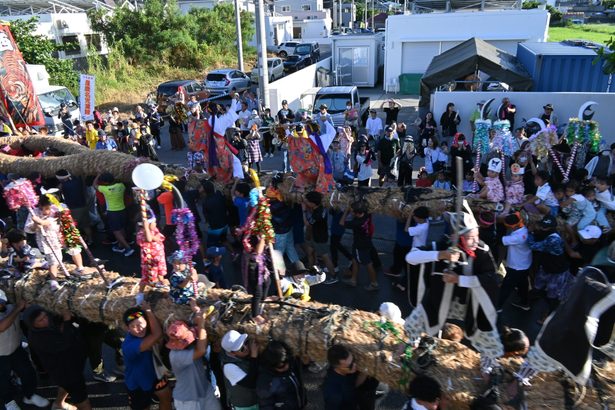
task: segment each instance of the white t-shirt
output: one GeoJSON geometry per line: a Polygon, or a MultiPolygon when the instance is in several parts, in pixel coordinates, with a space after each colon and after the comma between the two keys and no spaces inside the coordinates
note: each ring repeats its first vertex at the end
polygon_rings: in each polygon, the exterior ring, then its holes
{"type": "Polygon", "coordinates": [[[528,237],[528,230],[525,226],[512,232],[508,235],[502,237],[502,241],[503,245],[507,246],[507,257],[506,266],[515,270],[525,270],[529,269],[532,263],[532,252],[527,243],[528,237]]]}
{"type": "Polygon", "coordinates": [[[246,111],[241,111],[237,114],[241,130],[243,131],[247,131],[248,129],[248,125],[250,118],[252,114],[249,110],[244,110],[246,111]]]}
{"type": "Polygon", "coordinates": [[[412,245],[413,248],[418,248],[426,245],[426,242],[428,234],[429,223],[425,222],[409,228],[407,233],[413,238],[412,245]]]}
{"type": "Polygon", "coordinates": [[[537,188],[536,197],[540,199],[534,203],[539,204],[541,203],[548,206],[558,206],[558,202],[553,193],[549,184],[550,183],[545,183],[545,184],[537,188]]]}
{"type": "Polygon", "coordinates": [[[233,386],[234,386],[246,377],[247,373],[234,363],[228,363],[223,366],[223,373],[225,377],[229,382],[233,386]]]}
{"type": "Polygon", "coordinates": [[[365,156],[358,154],[356,155],[356,159],[358,162],[359,166],[359,170],[357,178],[359,181],[363,181],[367,179],[371,179],[373,172],[371,165],[372,164],[366,164],[364,163],[365,159],[365,156]]]}
{"type": "Polygon", "coordinates": [[[381,119],[377,117],[375,118],[369,117],[366,122],[366,126],[365,127],[367,131],[368,135],[379,136],[381,132],[383,129],[382,121],[381,119]]]}
{"type": "MultiPolygon", "coordinates": [[[[15,352],[15,350],[19,347],[21,339],[21,333],[20,329],[18,325],[19,320],[15,320],[11,326],[4,331],[0,333],[0,356],[8,356],[15,352]]],[[[14,307],[13,305],[6,305],[6,312],[0,312],[0,320],[3,320],[5,318],[13,311],[14,307]]]]}

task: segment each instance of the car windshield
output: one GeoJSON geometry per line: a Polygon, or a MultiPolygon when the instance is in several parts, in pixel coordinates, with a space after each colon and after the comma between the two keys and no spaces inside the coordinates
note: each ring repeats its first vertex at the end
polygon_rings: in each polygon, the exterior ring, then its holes
{"type": "Polygon", "coordinates": [[[51,91],[38,95],[42,110],[45,112],[58,113],[60,108],[60,104],[64,103],[68,104],[69,101],[74,101],[74,98],[68,89],[64,88],[53,91],[51,91]]]}
{"type": "MultiPolygon", "coordinates": [[[[314,103],[314,107],[318,107],[325,103],[328,107],[328,112],[332,114],[340,113],[346,110],[346,103],[349,99],[350,95],[348,94],[327,94],[325,95],[317,96],[314,103]]],[[[315,108],[315,112],[318,110],[315,108]]]]}
{"type": "Polygon", "coordinates": [[[178,85],[176,84],[170,84],[168,85],[160,85],[158,88],[157,92],[159,95],[168,96],[174,95],[177,91],[178,89],[178,85]]]}
{"type": "Polygon", "coordinates": [[[300,45],[295,48],[295,50],[294,54],[298,54],[300,55],[305,54],[309,54],[311,51],[310,45],[308,44],[304,45],[300,45]]]}
{"type": "Polygon", "coordinates": [[[209,81],[223,81],[226,79],[226,75],[225,74],[217,73],[211,73],[207,75],[206,80],[209,81]]]}

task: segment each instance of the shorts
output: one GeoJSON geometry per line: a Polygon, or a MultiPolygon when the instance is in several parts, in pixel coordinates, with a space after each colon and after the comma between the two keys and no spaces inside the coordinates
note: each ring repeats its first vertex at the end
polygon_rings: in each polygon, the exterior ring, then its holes
{"type": "Polygon", "coordinates": [[[82,376],[79,380],[75,380],[65,383],[59,382],[58,386],[65,390],[68,394],[71,402],[76,404],[84,402],[88,399],[88,395],[85,380],[82,376]]]}
{"type": "Polygon", "coordinates": [[[127,217],[125,209],[120,211],[107,211],[107,222],[109,230],[113,232],[120,231],[124,229],[127,223],[127,217]]]}
{"type": "Polygon", "coordinates": [[[153,390],[151,391],[146,391],[139,389],[135,390],[128,390],[128,397],[129,407],[134,410],[142,410],[150,407],[152,402],[152,398],[155,394],[153,390]]]}
{"type": "Polygon", "coordinates": [[[82,229],[91,225],[91,221],[88,208],[86,207],[77,208],[71,209],[71,214],[78,228],[82,229]]]}
{"type": "Polygon", "coordinates": [[[353,247],[353,258],[361,265],[368,265],[372,263],[371,252],[370,248],[364,249],[360,249],[355,247],[354,249],[353,247]]]}
{"type": "Polygon", "coordinates": [[[315,253],[319,256],[326,255],[330,253],[330,247],[329,242],[319,243],[320,242],[309,241],[309,245],[314,249],[315,253]]]}
{"type": "MultiPolygon", "coordinates": [[[[51,253],[49,254],[45,254],[44,256],[45,260],[49,266],[58,266],[59,264],[59,263],[55,256],[51,253]]],[[[62,252],[58,253],[58,257],[62,254],[60,253],[62,252]]]]}
{"type": "Polygon", "coordinates": [[[75,256],[80,254],[82,249],[80,246],[78,246],[76,247],[70,248],[66,250],[66,253],[70,256],[75,256]]]}

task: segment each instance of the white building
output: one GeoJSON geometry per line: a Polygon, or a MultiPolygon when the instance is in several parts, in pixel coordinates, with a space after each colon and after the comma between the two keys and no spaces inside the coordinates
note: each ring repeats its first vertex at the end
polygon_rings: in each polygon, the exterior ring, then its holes
{"type": "MultiPolygon", "coordinates": [[[[277,50],[277,47],[280,43],[293,40],[293,31],[294,23],[292,17],[288,16],[265,16],[267,50],[277,50]]],[[[249,46],[257,47],[256,32],[254,36],[249,42],[249,46]]]]}
{"type": "Polygon", "coordinates": [[[325,37],[329,35],[331,28],[331,19],[330,10],[323,8],[323,0],[276,0],[273,4],[273,11],[274,15],[289,16],[293,18],[293,38],[306,38],[325,37]],[[319,20],[323,24],[317,23],[312,23],[311,20],[319,20]],[[326,27],[326,33],[322,36],[323,27],[326,27]],[[317,26],[322,26],[321,29],[316,29],[317,26]],[[315,35],[318,31],[322,34],[315,35]]]}
{"type": "Polygon", "coordinates": [[[516,56],[517,44],[524,41],[543,42],[547,40],[549,13],[545,10],[536,9],[528,10],[516,9],[508,10],[476,11],[445,13],[413,14],[389,16],[386,23],[386,34],[384,78],[384,88],[389,84],[396,84],[400,74],[421,74],[425,72],[433,57],[473,37],[482,39],[511,54],[516,56]]]}
{"type": "Polygon", "coordinates": [[[95,51],[103,55],[108,53],[108,49],[103,37],[92,30],[86,10],[95,6],[109,8],[105,3],[91,1],[75,0],[64,2],[60,2],[41,0],[0,0],[0,17],[3,21],[26,20],[34,16],[38,17],[39,21],[35,34],[41,35],[54,41],[59,45],[64,45],[66,49],[58,53],[59,58],[68,59],[85,59],[90,51],[95,51]]]}

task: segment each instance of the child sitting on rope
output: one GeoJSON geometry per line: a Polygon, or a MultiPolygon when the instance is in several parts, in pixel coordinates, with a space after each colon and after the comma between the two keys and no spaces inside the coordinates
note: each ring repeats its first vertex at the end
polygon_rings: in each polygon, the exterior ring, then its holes
{"type": "Polygon", "coordinates": [[[291,276],[287,277],[282,277],[280,281],[282,291],[285,298],[295,298],[304,301],[310,301],[310,287],[324,282],[327,275],[316,266],[311,269],[306,269],[302,261],[296,261],[293,265],[291,276]]]}
{"type": "Polygon", "coordinates": [[[7,271],[16,278],[20,278],[24,274],[36,266],[36,254],[32,247],[28,244],[26,234],[22,231],[17,229],[13,229],[8,232],[6,236],[8,256],[7,271]]]}
{"type": "Polygon", "coordinates": [[[169,262],[172,264],[173,270],[169,280],[171,285],[169,294],[174,303],[179,304],[188,304],[190,300],[197,297],[197,288],[196,284],[199,278],[198,277],[196,269],[191,265],[187,264],[184,258],[184,252],[180,250],[176,250],[169,258],[169,262]]]}
{"type": "Polygon", "coordinates": [[[482,173],[478,172],[475,173],[477,181],[483,187],[479,193],[479,197],[488,201],[497,203],[504,200],[504,191],[503,186],[500,180],[499,175],[502,169],[502,160],[498,158],[493,158],[489,161],[488,166],[487,177],[483,179],[482,173]]]}

